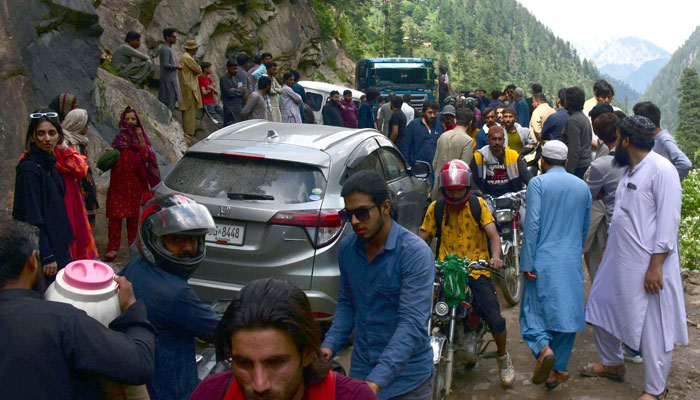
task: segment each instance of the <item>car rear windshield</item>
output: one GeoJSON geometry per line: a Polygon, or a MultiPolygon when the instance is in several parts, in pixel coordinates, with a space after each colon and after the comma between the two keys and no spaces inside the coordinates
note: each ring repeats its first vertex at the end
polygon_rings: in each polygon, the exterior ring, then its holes
{"type": "Polygon", "coordinates": [[[318,168],[308,165],[285,161],[200,153],[189,153],[181,160],[165,180],[166,187],[182,193],[214,198],[228,198],[232,200],[249,201],[267,204],[292,204],[320,200],[325,190],[326,182],[322,173],[318,168]]]}

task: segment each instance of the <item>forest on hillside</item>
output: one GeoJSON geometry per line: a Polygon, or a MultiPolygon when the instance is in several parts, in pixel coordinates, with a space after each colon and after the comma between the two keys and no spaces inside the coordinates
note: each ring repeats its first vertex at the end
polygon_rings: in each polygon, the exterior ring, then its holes
{"type": "Polygon", "coordinates": [[[673,53],[670,60],[649,85],[646,92],[642,98],[653,102],[658,105],[661,110],[662,115],[661,120],[661,125],[674,133],[679,121],[678,117],[679,99],[679,86],[682,73],[685,68],[690,67],[700,70],[700,27],[698,27],[680,48],[673,53]]]}
{"type": "Polygon", "coordinates": [[[316,13],[323,37],[336,39],[354,61],[364,57],[431,57],[449,68],[451,85],[455,90],[483,88],[488,91],[500,89],[511,83],[523,88],[528,96],[530,84],[540,83],[549,99],[554,103],[558,88],[580,85],[588,97],[592,96],[592,84],[601,75],[592,63],[580,59],[575,50],[569,43],[557,37],[525,8],[513,0],[309,0],[316,13]]]}

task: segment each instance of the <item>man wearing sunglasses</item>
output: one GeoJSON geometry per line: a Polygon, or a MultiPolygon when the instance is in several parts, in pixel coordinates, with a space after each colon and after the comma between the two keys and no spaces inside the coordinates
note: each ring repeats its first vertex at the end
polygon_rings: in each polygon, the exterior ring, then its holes
{"type": "Polygon", "coordinates": [[[354,174],[344,183],[341,194],[345,202],[345,209],[340,213],[351,225],[355,233],[343,239],[339,249],[339,262],[340,276],[338,302],[332,325],[322,345],[322,351],[328,359],[342,350],[354,329],[355,335],[350,376],[365,381],[380,399],[430,399],[432,392],[431,376],[433,372],[432,354],[427,327],[432,304],[432,288],[434,277],[434,263],[431,250],[419,237],[405,229],[392,219],[389,190],[384,178],[374,171],[361,171],[354,174]]]}

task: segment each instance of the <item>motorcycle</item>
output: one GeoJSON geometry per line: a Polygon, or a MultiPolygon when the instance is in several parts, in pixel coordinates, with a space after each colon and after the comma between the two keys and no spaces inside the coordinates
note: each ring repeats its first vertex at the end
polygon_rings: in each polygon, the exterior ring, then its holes
{"type": "Polygon", "coordinates": [[[489,331],[488,327],[484,321],[480,319],[472,306],[473,302],[473,295],[467,284],[468,273],[475,270],[487,270],[496,275],[502,274],[489,267],[489,262],[479,260],[469,263],[469,259],[463,258],[453,255],[448,255],[444,261],[436,261],[436,270],[433,291],[433,307],[429,324],[430,343],[433,350],[433,359],[435,371],[433,375],[433,400],[444,400],[450,395],[453,374],[456,366],[464,366],[465,370],[470,370],[476,365],[481,357],[490,358],[495,357],[495,353],[486,353],[487,349],[492,340],[485,342],[485,336],[489,331]],[[454,271],[463,268],[462,279],[455,279],[454,271]],[[455,296],[451,293],[460,288],[463,292],[463,296],[455,296]]]}
{"type": "Polygon", "coordinates": [[[502,277],[498,277],[498,284],[508,304],[513,306],[519,303],[522,295],[523,287],[523,277],[521,273],[519,261],[522,238],[522,223],[521,206],[525,207],[525,190],[510,193],[494,198],[484,194],[484,198],[489,205],[501,238],[501,255],[504,263],[502,271],[502,277]]]}

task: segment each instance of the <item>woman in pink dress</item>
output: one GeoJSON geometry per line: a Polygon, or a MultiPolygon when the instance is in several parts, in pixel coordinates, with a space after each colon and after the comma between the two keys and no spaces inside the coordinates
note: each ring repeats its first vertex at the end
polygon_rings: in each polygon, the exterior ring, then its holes
{"type": "Polygon", "coordinates": [[[106,215],[109,220],[108,231],[109,243],[103,260],[110,261],[116,259],[116,254],[120,247],[122,227],[122,219],[126,219],[128,240],[129,246],[134,240],[138,232],[138,217],[142,196],[161,181],[155,154],[152,149],[140,118],[135,109],[127,106],[121,116],[119,124],[120,131],[113,141],[112,146],[120,151],[119,159],[111,170],[110,183],[107,194],[106,215]]]}

